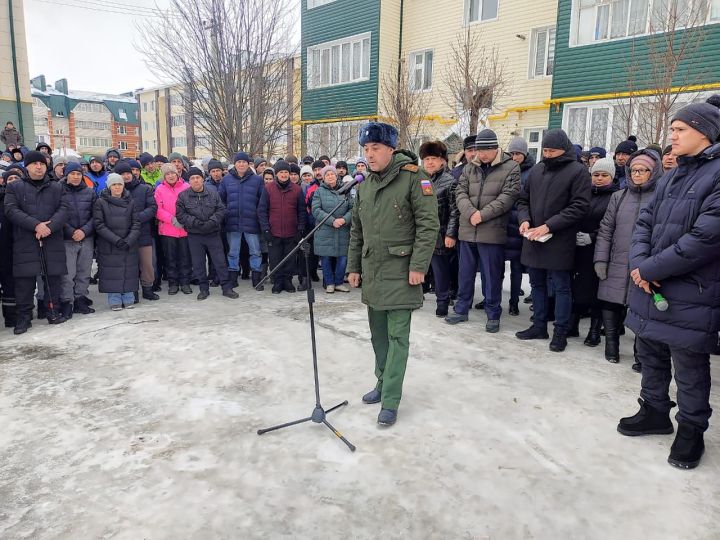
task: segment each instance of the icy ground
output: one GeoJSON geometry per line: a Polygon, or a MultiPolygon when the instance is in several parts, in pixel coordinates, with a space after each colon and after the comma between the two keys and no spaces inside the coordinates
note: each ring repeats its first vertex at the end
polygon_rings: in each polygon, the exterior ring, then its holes
{"type": "Polygon", "coordinates": [[[453,328],[434,318],[434,296],[414,315],[411,354],[398,424],[383,430],[375,422],[379,407],[363,405],[359,397],[373,386],[373,359],[360,291],[330,296],[320,291],[316,305],[323,403],[328,408],[348,398],[350,405],[329,415],[329,420],[358,447],[354,455],[322,425],[306,424],[258,437],[256,429],[310,415],[314,402],[305,295],[256,293],[243,281],[237,302],[220,297],[216,288],[205,302],[180,294],[118,314],[111,313],[93,287],[96,313],[53,328],[38,321],[28,334],[17,338],[4,328],[0,332],[0,538],[137,539],[224,538],[413,539],[720,539],[720,429],[716,420],[706,436],[707,454],[696,471],[679,471],[665,463],[673,436],[626,438],[615,432],[618,417],[636,412],[640,376],[631,371],[631,338],[623,338],[621,364],[607,364],[600,349],[589,349],[575,338],[565,354],[550,353],[545,342],[519,343],[512,334],[527,325],[528,307],[521,303],[521,318],[504,317],[500,334],[484,333],[484,316],[473,310],[470,322],[453,328]]]}

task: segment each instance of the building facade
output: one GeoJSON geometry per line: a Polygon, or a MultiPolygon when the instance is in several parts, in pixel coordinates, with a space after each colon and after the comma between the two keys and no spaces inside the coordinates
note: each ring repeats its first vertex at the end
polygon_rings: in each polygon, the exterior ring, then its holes
{"type": "Polygon", "coordinates": [[[314,156],[321,153],[352,158],[361,152],[356,142],[357,128],[364,122],[393,116],[386,105],[388,81],[397,75],[398,67],[404,72],[401,79],[411,93],[422,94],[425,105],[414,148],[424,140],[440,138],[455,148],[470,129],[468,118],[453,100],[452,81],[463,73],[455,64],[454,47],[469,36],[490,51],[496,45],[506,84],[504,95],[495,97],[482,112],[481,123],[496,130],[502,145],[517,134],[529,140],[532,153],[538,153],[542,133],[548,123],[554,56],[557,1],[539,0],[533,3],[532,16],[528,15],[528,3],[521,0],[413,0],[302,0],[302,63],[303,69],[302,120],[305,149],[314,156]],[[350,24],[337,25],[336,20],[350,20],[350,24]]]}
{"type": "Polygon", "coordinates": [[[23,0],[8,0],[0,9],[0,66],[0,130],[4,128],[7,121],[12,121],[17,129],[22,133],[27,144],[31,145],[35,137],[33,115],[33,101],[30,89],[28,59],[26,40],[23,0]],[[12,21],[10,17],[12,12],[12,21]]]}
{"type": "MultiPolygon", "coordinates": [[[[32,107],[35,136],[35,143],[44,142],[63,153],[73,151],[86,157],[105,153],[107,149],[113,148],[118,149],[123,157],[136,157],[140,151],[140,129],[136,99],[131,95],[112,95],[70,90],[66,79],[57,80],[53,86],[46,83],[45,77],[41,75],[31,80],[32,107]]],[[[26,145],[31,146],[33,142],[26,139],[26,145]]]]}
{"type": "Polygon", "coordinates": [[[636,136],[641,147],[654,142],[665,146],[669,134],[667,128],[673,112],[690,102],[702,100],[720,88],[720,0],[640,0],[613,2],[598,0],[559,0],[557,41],[549,126],[565,128],[573,142],[587,149],[598,145],[612,152],[617,144],[632,134],[636,136]]]}

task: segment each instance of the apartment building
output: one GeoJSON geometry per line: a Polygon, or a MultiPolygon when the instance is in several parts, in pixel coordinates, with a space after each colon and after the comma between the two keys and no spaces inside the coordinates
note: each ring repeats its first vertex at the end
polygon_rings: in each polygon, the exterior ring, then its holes
{"type": "Polygon", "coordinates": [[[4,2],[0,14],[0,123],[3,129],[7,121],[12,121],[17,129],[23,133],[25,140],[31,143],[35,139],[32,105],[32,99],[29,81],[29,71],[25,29],[24,9],[22,0],[11,0],[4,2]],[[12,22],[10,17],[12,12],[12,22]]]}

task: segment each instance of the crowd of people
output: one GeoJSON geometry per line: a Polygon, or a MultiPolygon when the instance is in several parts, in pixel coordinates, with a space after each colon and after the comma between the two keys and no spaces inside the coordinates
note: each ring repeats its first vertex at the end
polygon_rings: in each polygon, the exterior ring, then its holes
{"type": "MultiPolygon", "coordinates": [[[[670,357],[675,363],[681,426],[671,456],[677,464],[695,466],[709,416],[709,354],[717,353],[720,324],[720,111],[717,97],[681,109],[671,123],[671,145],[639,148],[633,136],[618,144],[611,158],[603,147],[585,151],[558,128],[546,132],[537,164],[524,139],[515,137],[502,149],[496,133],[488,128],[465,138],[460,162],[452,168],[445,143],[433,140],[420,145],[418,157],[404,150],[382,170],[372,170],[364,157],[356,160],[351,174],[347,161],[289,155],[275,163],[237,151],[229,167],[213,157],[196,167],[179,153],[124,159],[116,148],[82,162],[53,158],[48,144],[29,151],[10,122],[1,134],[8,147],[2,155],[0,234],[2,307],[5,325],[19,335],[30,329],[36,294],[38,317],[59,325],[76,315],[94,313],[88,287],[96,282],[112,310],[130,309],[141,300],[158,301],[166,280],[168,295],[193,293],[192,284],[199,288],[198,300],[205,300],[216,286],[225,297],[236,299],[240,279],[248,279],[258,290],[270,267],[274,269],[318,222],[323,222],[306,251],[276,270],[272,283],[272,294],[307,289],[309,281],[321,281],[327,294],[351,291],[347,284],[363,287],[363,297],[390,303],[394,294],[373,267],[374,249],[366,246],[368,237],[382,242],[401,230],[412,233],[408,215],[428,206],[426,200],[398,193],[385,214],[372,215],[387,177],[407,171],[423,194],[436,201],[438,230],[424,276],[411,269],[410,286],[435,293],[436,315],[452,325],[468,322],[472,306],[486,314],[485,331],[496,334],[501,328],[506,261],[511,272],[507,314],[518,317],[522,295],[532,311],[530,327],[515,334],[518,340],[549,340],[550,351],[564,352],[569,338],[580,337],[580,320],[590,318],[584,345],[596,348],[605,337],[604,357],[613,364],[621,360],[619,343],[627,325],[635,334],[633,369],[642,374],[641,412],[620,422],[618,430],[627,435],[669,432],[670,357]],[[531,292],[522,291],[523,273],[529,274],[531,292]],[[482,300],[474,304],[478,273],[482,300]],[[340,186],[358,182],[347,197],[340,186]],[[547,324],[555,323],[551,340],[547,324]]],[[[410,255],[413,245],[388,245],[390,261],[410,255]]],[[[391,146],[387,128],[380,128],[377,142],[391,146]]]]}

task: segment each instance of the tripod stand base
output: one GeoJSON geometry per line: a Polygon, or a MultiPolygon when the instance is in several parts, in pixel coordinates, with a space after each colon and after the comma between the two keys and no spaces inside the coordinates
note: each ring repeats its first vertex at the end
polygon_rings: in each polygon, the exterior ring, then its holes
{"type": "Polygon", "coordinates": [[[326,415],[331,412],[349,404],[347,400],[331,408],[326,411],[319,405],[316,406],[310,417],[309,417],[256,431],[259,436],[269,432],[278,430],[295,425],[311,421],[315,423],[323,424],[334,433],[333,434],[345,443],[351,451],[355,451],[356,447],[352,444],[326,420],[326,415]]]}

